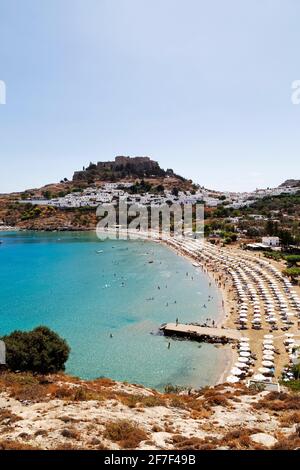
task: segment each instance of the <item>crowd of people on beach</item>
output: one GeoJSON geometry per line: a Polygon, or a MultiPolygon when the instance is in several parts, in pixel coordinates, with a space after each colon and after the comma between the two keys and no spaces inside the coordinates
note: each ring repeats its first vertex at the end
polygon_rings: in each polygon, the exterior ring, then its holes
{"type": "MultiPolygon", "coordinates": [[[[227,302],[223,299],[222,303],[223,309],[231,305],[226,317],[234,320],[234,328],[239,331],[249,330],[251,338],[245,337],[241,344],[243,356],[249,356],[248,368],[240,365],[246,363],[245,357],[242,362],[238,360],[239,367],[235,366],[232,371],[237,374],[233,380],[234,374],[230,374],[229,379],[235,381],[241,380],[248,376],[267,381],[275,375],[280,376],[281,371],[277,369],[277,364],[281,364],[280,356],[285,356],[284,361],[288,364],[292,364],[295,359],[297,342],[300,338],[300,333],[298,327],[300,323],[300,300],[293,286],[271,262],[255,255],[251,255],[240,249],[237,251],[196,240],[178,240],[170,237],[168,244],[184,255],[196,260],[203,272],[213,277],[216,284],[220,289],[226,290],[227,302]],[[256,354],[251,351],[249,341],[256,349],[256,354]],[[257,343],[261,344],[261,348],[257,348],[257,343]]],[[[204,325],[208,327],[208,322],[204,325]]]]}

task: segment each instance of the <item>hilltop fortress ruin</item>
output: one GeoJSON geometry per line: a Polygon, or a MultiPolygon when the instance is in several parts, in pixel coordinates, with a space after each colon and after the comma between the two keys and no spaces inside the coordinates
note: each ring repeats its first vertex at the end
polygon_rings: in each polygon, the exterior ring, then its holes
{"type": "Polygon", "coordinates": [[[146,156],[138,156],[134,157],[124,156],[117,156],[114,161],[99,162],[96,164],[92,163],[81,171],[76,171],[73,177],[73,181],[94,181],[98,179],[105,179],[103,180],[131,177],[163,177],[169,175],[173,175],[173,170],[170,169],[166,170],[161,169],[158,163],[146,156]]]}

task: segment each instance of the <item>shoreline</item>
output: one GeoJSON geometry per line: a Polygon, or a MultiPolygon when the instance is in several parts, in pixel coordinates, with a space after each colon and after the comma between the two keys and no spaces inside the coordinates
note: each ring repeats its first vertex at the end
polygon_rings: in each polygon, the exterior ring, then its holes
{"type": "MultiPolygon", "coordinates": [[[[199,268],[203,274],[213,281],[215,287],[221,295],[221,300],[222,304],[219,310],[218,314],[217,322],[217,326],[226,328],[230,319],[230,302],[228,294],[229,294],[228,289],[219,286],[213,272],[199,264],[199,268]]],[[[223,369],[219,375],[218,379],[210,386],[214,386],[225,382],[226,378],[229,374],[237,359],[237,354],[235,350],[231,345],[220,346],[225,353],[224,356],[224,365],[223,369]]],[[[193,257],[176,248],[170,243],[166,240],[160,240],[159,242],[173,251],[184,258],[191,263],[194,263],[195,261],[193,257]]]]}

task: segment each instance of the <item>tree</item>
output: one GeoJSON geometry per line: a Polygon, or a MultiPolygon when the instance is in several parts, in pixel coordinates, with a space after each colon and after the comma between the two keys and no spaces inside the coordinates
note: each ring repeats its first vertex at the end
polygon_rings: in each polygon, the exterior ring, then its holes
{"type": "Polygon", "coordinates": [[[163,185],[159,184],[161,185],[159,185],[156,187],[156,191],[159,193],[163,193],[165,189],[163,185]]]}
{"type": "Polygon", "coordinates": [[[293,237],[289,231],[285,230],[281,230],[278,234],[281,240],[282,245],[286,247],[289,245],[293,244],[294,240],[293,237]]]}
{"type": "Polygon", "coordinates": [[[278,234],[278,223],[273,221],[269,219],[266,224],[265,230],[267,235],[270,236],[277,236],[278,234]]]}
{"type": "Polygon", "coordinates": [[[48,373],[54,373],[65,369],[65,363],[69,357],[70,349],[66,341],[47,327],[40,326],[29,332],[15,331],[9,335],[2,338],[6,346],[6,356],[7,366],[14,371],[28,371],[45,374],[48,373]]]}
{"type": "Polygon", "coordinates": [[[52,194],[51,191],[47,190],[45,191],[43,191],[42,194],[45,199],[50,200],[52,198],[52,194]]]}
{"type": "Polygon", "coordinates": [[[300,378],[300,363],[296,364],[295,363],[292,369],[292,371],[296,380],[299,380],[300,378]]]}
{"type": "Polygon", "coordinates": [[[298,267],[297,264],[299,261],[300,263],[300,255],[286,255],[285,258],[286,262],[287,260],[288,267],[298,267]]]}
{"type": "Polygon", "coordinates": [[[288,277],[291,278],[292,282],[296,284],[298,281],[299,276],[300,278],[300,268],[296,267],[291,267],[293,268],[288,268],[283,271],[283,274],[288,277]]]}

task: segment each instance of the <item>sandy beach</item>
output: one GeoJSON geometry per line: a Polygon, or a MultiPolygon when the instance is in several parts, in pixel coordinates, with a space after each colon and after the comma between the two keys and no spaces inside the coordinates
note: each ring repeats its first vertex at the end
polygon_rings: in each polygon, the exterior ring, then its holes
{"type": "MultiPolygon", "coordinates": [[[[236,318],[239,307],[239,303],[230,277],[224,269],[212,261],[203,264],[199,261],[199,257],[191,255],[183,249],[174,247],[173,242],[169,240],[164,243],[176,250],[178,254],[184,256],[192,262],[199,262],[202,271],[210,277],[221,291],[223,299],[223,304],[218,321],[218,326],[222,326],[225,329],[235,329],[238,327],[236,318]]],[[[274,375],[275,379],[280,379],[283,368],[289,364],[290,358],[284,341],[286,340],[286,329],[281,326],[279,321],[278,329],[274,330],[270,324],[263,318],[260,329],[247,328],[242,332],[250,339],[251,353],[256,359],[253,369],[253,374],[259,372],[262,366],[263,359],[263,343],[266,335],[271,334],[273,335],[275,354],[274,359],[275,373],[274,375]]],[[[244,259],[248,262],[250,255],[252,263],[266,261],[261,255],[253,254],[235,247],[231,248],[223,248],[222,252],[241,261],[244,259]]],[[[219,381],[224,381],[230,370],[237,360],[237,351],[234,346],[226,348],[232,352],[231,356],[231,360],[226,360],[225,370],[219,381]]],[[[288,332],[294,337],[296,342],[300,341],[300,332],[298,328],[298,320],[295,314],[295,319],[292,325],[289,325],[288,332]]],[[[282,263],[273,262],[266,262],[281,273],[284,267],[282,263]]],[[[299,285],[295,290],[299,296],[300,290],[299,285]]],[[[261,309],[265,308],[261,300],[261,309]]]]}

